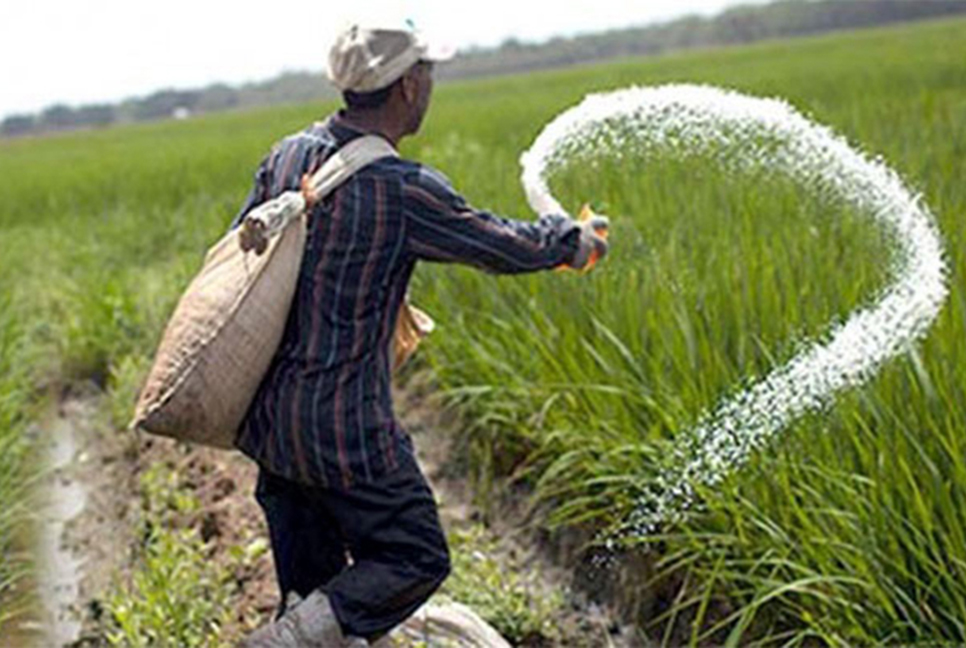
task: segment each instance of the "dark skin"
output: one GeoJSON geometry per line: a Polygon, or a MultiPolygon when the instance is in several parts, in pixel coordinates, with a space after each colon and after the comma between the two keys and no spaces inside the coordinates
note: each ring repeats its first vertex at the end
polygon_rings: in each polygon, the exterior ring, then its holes
{"type": "Polygon", "coordinates": [[[344,120],[361,131],[382,136],[396,148],[402,138],[417,133],[428,109],[433,86],[432,70],[434,65],[430,62],[420,61],[411,67],[398,82],[392,86],[388,100],[381,106],[372,109],[346,108],[342,114],[344,120]]]}

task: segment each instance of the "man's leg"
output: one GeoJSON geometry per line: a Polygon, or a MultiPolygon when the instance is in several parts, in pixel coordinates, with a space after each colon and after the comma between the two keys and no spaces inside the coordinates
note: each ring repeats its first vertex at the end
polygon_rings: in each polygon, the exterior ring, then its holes
{"type": "Polygon", "coordinates": [[[345,543],[337,523],[315,498],[307,496],[305,487],[260,469],[256,491],[256,499],[263,509],[268,524],[277,579],[282,600],[279,610],[284,610],[286,596],[293,592],[304,598],[339,574],[347,565],[345,543]]]}
{"type": "Polygon", "coordinates": [[[327,509],[340,524],[354,563],[323,586],[345,634],[374,640],[402,622],[430,597],[448,575],[450,568],[449,554],[433,495],[407,443],[403,445],[397,470],[371,483],[356,484],[348,491],[316,491],[327,509]]]}

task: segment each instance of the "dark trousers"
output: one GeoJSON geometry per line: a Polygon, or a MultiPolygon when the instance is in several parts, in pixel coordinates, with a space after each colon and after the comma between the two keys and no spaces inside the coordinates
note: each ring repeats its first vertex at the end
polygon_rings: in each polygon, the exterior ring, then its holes
{"type": "Polygon", "coordinates": [[[326,593],[345,634],[370,639],[378,638],[406,619],[436,590],[450,572],[449,554],[432,493],[409,448],[400,453],[399,466],[395,471],[371,482],[357,484],[347,491],[311,487],[287,480],[261,468],[255,495],[267,518],[279,586],[283,599],[291,590],[304,597],[319,587],[326,593]]]}

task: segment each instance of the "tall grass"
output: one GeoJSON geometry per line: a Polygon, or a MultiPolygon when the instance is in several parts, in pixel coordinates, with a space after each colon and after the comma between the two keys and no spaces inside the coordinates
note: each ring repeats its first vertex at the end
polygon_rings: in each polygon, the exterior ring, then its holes
{"type": "Polygon", "coordinates": [[[0,624],[18,614],[22,603],[19,594],[29,563],[24,542],[23,527],[30,509],[26,485],[29,474],[25,461],[27,456],[24,432],[27,422],[23,414],[27,401],[27,386],[24,379],[23,355],[18,353],[21,331],[7,295],[0,292],[0,624]]]}
{"type": "Polygon", "coordinates": [[[174,301],[201,260],[206,245],[229,218],[247,189],[248,171],[278,131],[295,127],[284,109],[266,117],[259,113],[244,116],[244,124],[264,122],[264,133],[248,132],[245,138],[236,138],[238,115],[191,127],[179,137],[169,137],[170,125],[154,124],[132,129],[0,143],[0,238],[5,252],[0,257],[0,482],[0,625],[28,605],[24,588],[30,583],[27,555],[27,476],[36,472],[24,434],[36,397],[54,384],[91,379],[111,389],[112,419],[122,429],[129,418],[132,402],[174,301]]]}
{"type": "MultiPolygon", "coordinates": [[[[829,411],[802,421],[727,483],[703,494],[705,508],[680,527],[640,542],[656,548],[658,576],[645,586],[674,593],[650,610],[649,632],[668,643],[801,643],[813,640],[838,645],[966,641],[962,497],[966,494],[961,447],[966,420],[963,369],[962,215],[966,202],[961,186],[966,148],[966,70],[956,24],[822,39],[800,46],[764,46],[707,56],[681,57],[637,68],[647,79],[709,80],[753,92],[785,95],[874,154],[882,154],[920,190],[939,216],[953,267],[952,300],[927,340],[866,387],[839,399],[829,411]]],[[[613,217],[614,252],[599,271],[588,277],[545,276],[498,281],[464,272],[423,273],[417,296],[441,324],[440,334],[427,345],[434,368],[471,423],[470,439],[486,481],[495,473],[530,484],[535,496],[552,505],[551,523],[607,525],[621,520],[634,505],[633,496],[661,466],[667,441],[728,393],[791,357],[797,341],[821,336],[855,306],[870,302],[887,275],[890,244],[861,216],[779,184],[721,176],[711,164],[666,160],[594,164],[591,156],[556,176],[555,191],[570,206],[590,198],[613,217]]],[[[454,156],[449,171],[472,192],[489,173],[500,174],[499,149],[482,146],[464,168],[454,156]]]]}
{"type": "MultiPolygon", "coordinates": [[[[954,271],[951,300],[927,340],[868,385],[841,398],[828,411],[801,421],[726,483],[703,495],[704,509],[685,524],[649,541],[657,570],[654,582],[640,585],[667,594],[646,620],[648,633],[669,643],[805,643],[859,644],[966,641],[963,527],[966,360],[962,253],[966,138],[966,22],[958,20],[880,30],[441,86],[422,134],[404,145],[403,153],[442,168],[473,203],[509,214],[526,215],[517,159],[545,122],[592,90],[670,81],[709,82],[761,95],[779,95],[888,161],[917,187],[939,217],[954,271]]],[[[506,477],[528,484],[556,525],[607,526],[631,510],[635,490],[660,466],[667,443],[717,400],[791,356],[798,340],[824,335],[830,322],[870,299],[886,278],[891,244],[862,215],[803,192],[792,183],[723,176],[701,161],[641,160],[618,164],[603,157],[596,171],[588,164],[565,169],[554,178],[555,191],[574,210],[586,199],[613,217],[613,253],[594,274],[495,278],[457,267],[420,267],[413,296],[440,324],[421,353],[469,424],[465,434],[481,484],[506,477]]],[[[21,394],[43,376],[95,377],[113,390],[116,418],[121,421],[175,298],[246,194],[255,165],[275,139],[326,113],[332,106],[297,107],[0,144],[0,278],[10,306],[0,316],[2,362],[27,370],[0,390],[0,410],[22,420],[21,394]]],[[[0,491],[0,510],[17,498],[0,491]]],[[[7,435],[19,445],[22,426],[7,435]]]]}

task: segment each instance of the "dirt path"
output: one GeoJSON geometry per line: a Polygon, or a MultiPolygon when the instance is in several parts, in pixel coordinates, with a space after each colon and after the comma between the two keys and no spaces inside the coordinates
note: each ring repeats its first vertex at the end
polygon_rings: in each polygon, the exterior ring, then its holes
{"type": "Polygon", "coordinates": [[[81,630],[81,621],[74,612],[80,599],[81,570],[83,566],[81,554],[73,549],[66,540],[68,528],[84,510],[87,504],[88,490],[85,481],[77,478],[81,468],[75,465],[79,452],[78,445],[85,434],[77,427],[87,423],[87,408],[83,408],[83,401],[67,401],[64,405],[68,411],[60,411],[42,426],[44,432],[46,461],[51,472],[47,478],[41,497],[42,511],[37,520],[36,547],[38,554],[37,577],[37,594],[43,608],[43,642],[58,645],[76,640],[81,630]]]}
{"type": "MultiPolygon", "coordinates": [[[[178,475],[179,483],[198,497],[202,506],[186,523],[199,529],[203,538],[213,544],[212,559],[233,567],[232,578],[237,590],[231,608],[237,611],[224,629],[224,637],[231,642],[274,613],[277,595],[270,552],[264,552],[257,560],[240,563],[228,560],[229,549],[267,537],[262,515],[252,495],[256,476],[255,466],[240,454],[180,445],[153,437],[136,438],[130,433],[112,431],[99,415],[101,394],[87,387],[67,393],[54,417],[43,423],[54,441],[49,452],[54,466],[49,485],[62,510],[44,528],[43,559],[50,567],[39,583],[41,593],[49,603],[43,625],[48,628],[47,635],[35,637],[34,646],[106,646],[103,634],[104,596],[121,575],[132,570],[137,553],[137,518],[140,507],[139,476],[150,465],[164,463],[178,475]]],[[[447,530],[480,524],[481,514],[473,505],[466,481],[450,469],[452,457],[447,429],[453,422],[444,420],[428,389],[418,387],[396,394],[397,409],[417,448],[418,457],[441,503],[440,512],[447,530]]],[[[561,620],[560,646],[633,646],[599,610],[571,603],[561,620]]],[[[568,573],[552,567],[539,553],[504,529],[501,535],[487,532],[497,549],[495,559],[538,571],[542,588],[563,590],[570,579],[568,573]]]]}
{"type": "MultiPolygon", "coordinates": [[[[60,452],[64,463],[54,472],[55,483],[48,496],[64,501],[71,500],[75,512],[64,524],[59,538],[51,537],[47,543],[59,546],[59,551],[41,556],[41,571],[51,572],[53,583],[61,579],[65,566],[75,568],[69,575],[72,581],[72,596],[55,596],[45,605],[48,616],[60,619],[59,628],[46,646],[83,644],[88,620],[100,618],[102,610],[98,596],[109,588],[117,570],[133,560],[135,540],[134,536],[137,507],[135,473],[132,469],[137,459],[137,448],[130,437],[116,433],[105,423],[102,405],[103,394],[92,384],[71,388],[62,398],[50,429],[56,436],[55,443],[69,448],[60,452]]],[[[43,532],[49,535],[56,531],[55,526],[43,532]]]]}
{"type": "Polygon", "coordinates": [[[102,393],[93,385],[78,384],[63,392],[53,406],[28,432],[36,439],[42,473],[38,479],[31,535],[35,567],[32,585],[33,616],[18,623],[0,641],[1,648],[46,648],[73,644],[82,638],[85,620],[98,612],[90,607],[97,593],[106,590],[112,575],[131,545],[130,498],[120,494],[131,493],[134,456],[125,440],[118,435],[105,433],[101,412],[102,393]]]}

